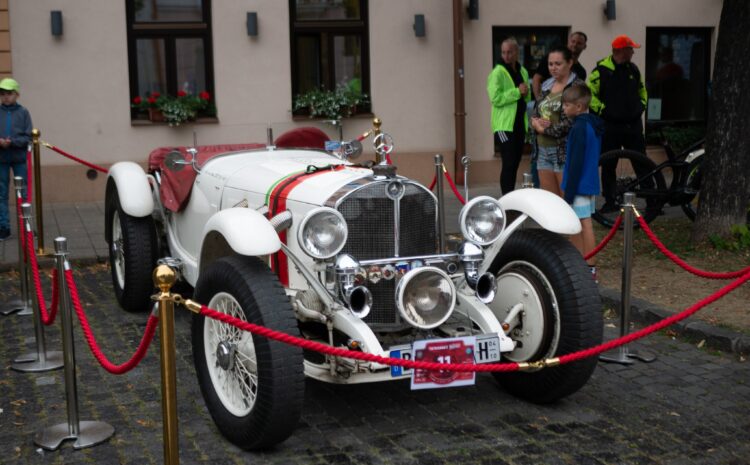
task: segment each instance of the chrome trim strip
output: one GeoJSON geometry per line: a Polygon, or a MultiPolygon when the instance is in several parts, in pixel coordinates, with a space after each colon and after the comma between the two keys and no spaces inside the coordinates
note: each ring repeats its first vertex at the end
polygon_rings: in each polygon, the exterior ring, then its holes
{"type": "Polygon", "coordinates": [[[426,266],[430,262],[439,262],[448,261],[452,259],[460,260],[460,256],[456,253],[451,253],[447,254],[423,255],[417,256],[374,259],[359,261],[360,266],[376,265],[383,264],[393,264],[404,261],[410,262],[418,260],[424,261],[426,266]]]}

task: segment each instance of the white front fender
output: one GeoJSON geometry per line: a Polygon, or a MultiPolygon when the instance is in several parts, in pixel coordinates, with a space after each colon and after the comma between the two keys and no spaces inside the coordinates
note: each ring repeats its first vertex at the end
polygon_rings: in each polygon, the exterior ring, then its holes
{"type": "Polygon", "coordinates": [[[224,238],[233,251],[240,255],[251,256],[260,256],[275,253],[280,249],[281,243],[278,234],[265,216],[255,210],[244,208],[229,208],[218,212],[211,217],[204,227],[203,232],[204,241],[202,247],[206,246],[206,238],[217,233],[224,238]]]}
{"type": "Polygon", "coordinates": [[[581,229],[580,221],[569,204],[560,197],[545,190],[529,188],[525,188],[513,191],[502,196],[499,201],[504,210],[515,210],[527,215],[544,229],[560,234],[571,235],[579,233],[581,229]]]}
{"type": "Polygon", "coordinates": [[[108,178],[114,181],[119,197],[119,202],[124,212],[133,217],[143,217],[151,215],[154,209],[154,203],[150,185],[146,174],[140,165],[133,162],[117,162],[108,170],[108,178]]]}

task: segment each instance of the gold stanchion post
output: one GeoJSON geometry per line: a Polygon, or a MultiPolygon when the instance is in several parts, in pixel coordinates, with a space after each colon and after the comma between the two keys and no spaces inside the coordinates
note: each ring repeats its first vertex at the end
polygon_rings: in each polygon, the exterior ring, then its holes
{"type": "MultiPolygon", "coordinates": [[[[33,162],[34,196],[36,218],[37,230],[37,255],[45,255],[44,244],[44,235],[42,201],[41,171],[40,158],[40,130],[35,128],[32,131],[33,162]]],[[[27,175],[31,176],[31,172],[27,175]]]]}
{"type": "Polygon", "coordinates": [[[158,302],[160,322],[160,345],[161,367],[164,458],[164,464],[169,465],[179,465],[178,429],[177,416],[176,387],[175,348],[174,335],[174,300],[170,290],[176,279],[176,272],[166,265],[160,265],[153,271],[153,280],[155,285],[161,292],[153,298],[158,302]]]}

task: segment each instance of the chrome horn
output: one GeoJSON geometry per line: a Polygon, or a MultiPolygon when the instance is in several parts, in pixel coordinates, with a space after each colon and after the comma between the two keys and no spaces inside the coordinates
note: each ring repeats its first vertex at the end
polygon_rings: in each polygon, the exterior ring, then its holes
{"type": "Polygon", "coordinates": [[[460,247],[458,253],[464,269],[465,277],[468,285],[475,290],[476,297],[482,302],[486,304],[490,303],[494,300],[497,288],[495,276],[489,272],[479,275],[479,269],[484,257],[484,253],[482,248],[470,242],[464,242],[460,247]]]}
{"type": "Polygon", "coordinates": [[[369,313],[372,307],[373,299],[371,292],[365,286],[357,285],[355,279],[359,264],[351,255],[343,254],[337,257],[335,265],[335,272],[336,278],[342,298],[354,315],[360,318],[365,318],[369,313]]]}

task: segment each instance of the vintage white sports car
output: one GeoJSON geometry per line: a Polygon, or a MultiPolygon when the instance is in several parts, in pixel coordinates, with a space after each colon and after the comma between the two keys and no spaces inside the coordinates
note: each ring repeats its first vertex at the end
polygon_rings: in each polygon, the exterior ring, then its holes
{"type": "MultiPolygon", "coordinates": [[[[316,129],[304,128],[282,136],[273,143],[156,150],[150,155],[148,173],[134,162],[117,163],[110,169],[106,192],[106,238],[109,245],[113,282],[118,301],[128,312],[148,309],[153,286],[150,276],[158,257],[168,256],[184,281],[194,288],[194,300],[247,321],[337,347],[386,356],[451,361],[450,341],[472,342],[452,358],[472,363],[537,361],[596,345],[603,338],[599,292],[583,259],[565,236],[580,231],[580,224],[571,208],[559,197],[538,189],[519,189],[500,198],[476,197],[465,204],[458,219],[463,236],[450,251],[441,232],[441,197],[418,183],[399,175],[384,159],[393,145],[378,128],[375,139],[377,162],[353,163],[362,146],[356,142],[330,142],[316,129]],[[427,340],[430,350],[412,351],[414,346],[424,347],[427,340]],[[508,211],[516,218],[506,225],[508,211]]],[[[194,361],[204,399],[219,429],[232,442],[246,449],[264,448],[286,439],[297,425],[304,397],[304,375],[330,383],[361,383],[411,378],[411,370],[323,355],[255,336],[220,322],[195,315],[192,327],[194,361]]],[[[512,394],[534,402],[550,402],[575,392],[587,382],[597,364],[594,358],[534,372],[495,374],[497,382],[512,394]]],[[[447,384],[454,374],[441,372],[432,377],[435,384],[447,384]]]]}

